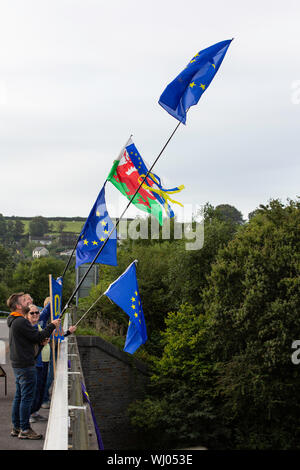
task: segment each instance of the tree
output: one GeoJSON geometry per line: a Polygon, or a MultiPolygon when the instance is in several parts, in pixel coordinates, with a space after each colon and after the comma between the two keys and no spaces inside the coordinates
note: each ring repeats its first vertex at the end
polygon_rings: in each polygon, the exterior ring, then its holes
{"type": "Polygon", "coordinates": [[[6,247],[0,245],[0,309],[7,310],[6,300],[10,294],[10,288],[12,276],[12,265],[13,267],[12,258],[10,252],[6,247]]]}
{"type": "Polygon", "coordinates": [[[225,221],[230,222],[237,224],[243,224],[244,222],[243,217],[241,212],[233,206],[232,206],[228,204],[221,204],[217,206],[216,205],[215,211],[218,218],[225,221]]]}
{"type": "Polygon", "coordinates": [[[291,362],[292,344],[300,330],[300,238],[299,234],[300,218],[300,203],[291,200],[285,205],[275,199],[266,206],[261,206],[256,215],[236,232],[234,238],[218,250],[203,290],[201,306],[185,304],[166,317],[166,328],[162,335],[162,355],[153,359],[151,382],[146,399],[135,403],[130,408],[132,422],[149,441],[166,448],[187,444],[201,443],[212,449],[299,449],[300,432],[299,428],[300,408],[298,397],[300,382],[300,369],[291,362]]]}
{"type": "Polygon", "coordinates": [[[1,213],[0,216],[0,241],[3,242],[5,241],[7,232],[7,226],[6,221],[3,215],[1,213]]]}
{"type": "Polygon", "coordinates": [[[66,225],[63,221],[59,221],[57,224],[57,228],[59,233],[63,232],[63,231],[66,226],[66,225]]]}
{"type": "MultiPolygon", "coordinates": [[[[169,263],[172,261],[173,243],[164,242],[153,245],[149,245],[146,250],[142,244],[134,244],[125,249],[122,247],[118,254],[118,266],[114,267],[100,265],[99,270],[100,282],[96,287],[92,288],[89,297],[83,300],[80,305],[84,311],[106,290],[110,283],[116,280],[125,270],[133,260],[138,259],[137,270],[138,281],[149,341],[146,342],[145,347],[147,350],[151,350],[157,346],[155,336],[159,330],[165,328],[164,320],[170,308],[170,304],[166,295],[168,288],[165,276],[169,263]]],[[[91,310],[87,319],[89,323],[93,322],[97,316],[116,322],[127,329],[128,321],[127,315],[117,306],[105,298],[91,310]]]]}
{"type": "Polygon", "coordinates": [[[202,294],[203,290],[207,285],[207,277],[210,273],[212,264],[215,259],[219,249],[227,245],[230,240],[234,237],[237,227],[231,223],[219,220],[217,217],[207,217],[204,223],[204,243],[202,249],[187,251],[184,243],[173,243],[168,268],[166,271],[166,282],[168,288],[165,294],[169,303],[169,310],[178,309],[182,303],[188,303],[196,306],[202,304],[202,294]]]}
{"type": "Polygon", "coordinates": [[[218,219],[218,220],[233,224],[237,224],[242,225],[245,221],[243,220],[243,216],[241,212],[233,206],[228,204],[221,204],[215,207],[210,204],[211,203],[206,203],[202,211],[205,219],[206,220],[218,219]]]}
{"type": "MultiPolygon", "coordinates": [[[[31,260],[26,260],[19,263],[16,267],[13,276],[14,287],[16,291],[24,291],[30,293],[37,305],[42,306],[44,300],[49,294],[49,273],[55,278],[62,275],[65,265],[63,261],[50,257],[31,260]]],[[[63,301],[67,301],[73,291],[75,282],[74,277],[74,273],[68,271],[64,277],[63,286],[63,301]]]]}
{"type": "Polygon", "coordinates": [[[48,230],[48,220],[41,216],[37,216],[32,219],[29,224],[29,232],[31,236],[43,236],[48,230]]]}
{"type": "Polygon", "coordinates": [[[207,445],[222,432],[221,425],[218,429],[214,424],[215,413],[210,398],[213,393],[214,377],[213,366],[207,353],[207,332],[205,315],[198,313],[194,307],[186,304],[181,306],[178,312],[169,313],[166,319],[166,329],[162,334],[163,352],[161,356],[153,359],[151,382],[147,397],[143,400],[137,401],[130,406],[129,411],[133,425],[142,433],[146,446],[150,443],[158,448],[171,448],[196,444],[207,445]]]}
{"type": "Polygon", "coordinates": [[[14,223],[13,234],[13,236],[15,241],[20,241],[21,237],[22,238],[24,231],[24,226],[23,222],[19,219],[16,219],[14,223]]]}
{"type": "Polygon", "coordinates": [[[279,200],[272,200],[268,206],[262,206],[230,243],[218,255],[210,276],[205,294],[205,309],[209,324],[210,354],[217,367],[218,377],[216,391],[222,402],[222,409],[218,410],[232,435],[226,445],[236,448],[265,449],[282,449],[299,448],[299,429],[300,407],[298,397],[300,382],[300,371],[291,362],[291,346],[300,330],[300,274],[299,270],[300,252],[299,228],[300,224],[300,206],[299,202],[289,201],[285,207],[279,200]]]}

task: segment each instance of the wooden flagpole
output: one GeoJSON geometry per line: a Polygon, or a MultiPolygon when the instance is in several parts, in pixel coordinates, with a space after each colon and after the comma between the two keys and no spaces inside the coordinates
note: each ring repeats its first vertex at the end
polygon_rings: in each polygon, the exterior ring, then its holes
{"type": "MultiPolygon", "coordinates": [[[[53,275],[49,274],[49,283],[50,301],[51,320],[51,323],[54,319],[54,310],[53,301],[52,282],[52,276],[53,275]]],[[[54,331],[52,334],[52,342],[51,347],[52,345],[53,366],[53,371],[55,377],[56,367],[55,350],[55,346],[54,331]]]]}

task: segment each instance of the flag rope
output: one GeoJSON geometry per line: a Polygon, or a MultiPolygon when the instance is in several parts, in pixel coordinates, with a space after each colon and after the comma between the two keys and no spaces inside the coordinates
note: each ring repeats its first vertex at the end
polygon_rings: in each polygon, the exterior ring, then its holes
{"type": "Polygon", "coordinates": [[[175,128],[166,142],[150,168],[142,181],[132,197],[128,203],[120,217],[117,220],[114,226],[107,237],[102,245],[99,249],[95,257],[84,275],[81,280],[78,284],[65,305],[61,313],[60,318],[62,317],[79,289],[90,271],[96,260],[105,246],[113,232],[118,227],[119,223],[122,218],[135,197],[144,183],[149,174],[152,170],[162,154],[165,149],[174,135],[181,123],[181,121],[179,121],[175,128]]]}

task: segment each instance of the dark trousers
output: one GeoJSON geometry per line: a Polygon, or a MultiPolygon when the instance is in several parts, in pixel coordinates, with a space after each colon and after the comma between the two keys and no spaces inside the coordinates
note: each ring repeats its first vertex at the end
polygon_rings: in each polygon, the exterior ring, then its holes
{"type": "Polygon", "coordinates": [[[14,428],[24,431],[28,430],[30,427],[29,420],[31,412],[31,409],[35,394],[36,384],[36,366],[24,368],[13,368],[14,373],[16,381],[16,391],[12,407],[12,421],[14,428]]]}
{"type": "Polygon", "coordinates": [[[36,366],[37,376],[37,382],[36,391],[34,399],[31,410],[31,414],[37,412],[40,408],[43,401],[44,394],[46,386],[47,381],[48,369],[49,362],[42,362],[42,366],[36,366]]]}

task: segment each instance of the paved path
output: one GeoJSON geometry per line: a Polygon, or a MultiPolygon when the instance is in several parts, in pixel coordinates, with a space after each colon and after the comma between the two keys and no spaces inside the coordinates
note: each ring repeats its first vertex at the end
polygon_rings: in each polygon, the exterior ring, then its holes
{"type": "MultiPolygon", "coordinates": [[[[10,364],[9,358],[8,335],[8,329],[5,320],[0,319],[0,343],[3,348],[3,342],[5,345],[5,356],[4,361],[0,354],[0,364],[7,374],[7,394],[5,397],[5,382],[4,378],[0,377],[0,450],[43,450],[44,439],[38,440],[22,440],[15,437],[11,437],[10,434],[12,428],[11,419],[11,412],[12,404],[15,392],[15,381],[13,371],[10,364]]],[[[47,421],[43,422],[32,423],[32,428],[37,432],[42,434],[45,436],[47,424],[47,421]]],[[[39,413],[45,417],[48,417],[49,410],[41,409],[39,413]]]]}

